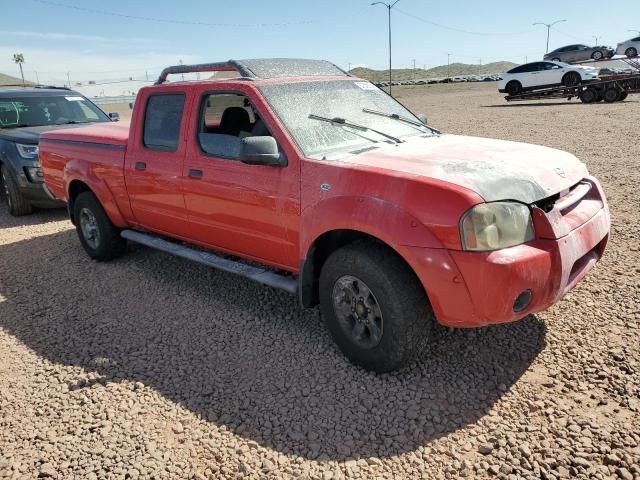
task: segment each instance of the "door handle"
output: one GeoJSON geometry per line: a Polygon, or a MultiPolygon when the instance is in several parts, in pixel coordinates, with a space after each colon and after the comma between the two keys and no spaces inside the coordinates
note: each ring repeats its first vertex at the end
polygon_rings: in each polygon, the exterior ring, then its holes
{"type": "Polygon", "coordinates": [[[202,178],[203,174],[202,170],[194,169],[190,169],[188,173],[188,176],[191,178],[197,179],[202,178]]]}
{"type": "Polygon", "coordinates": [[[146,170],[146,163],[144,162],[135,162],[134,168],[137,170],[146,170]]]}

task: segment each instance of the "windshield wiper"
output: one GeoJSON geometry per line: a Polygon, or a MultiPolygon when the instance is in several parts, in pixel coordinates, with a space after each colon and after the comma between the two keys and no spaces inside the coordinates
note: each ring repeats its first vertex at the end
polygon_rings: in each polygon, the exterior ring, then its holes
{"type": "Polygon", "coordinates": [[[422,128],[426,128],[430,130],[436,134],[440,134],[440,131],[421,122],[413,120],[409,118],[393,113],[388,113],[369,109],[365,109],[361,110],[365,113],[372,114],[400,121],[407,124],[417,127],[422,128]]]}
{"type": "Polygon", "coordinates": [[[52,124],[55,125],[59,125],[76,124],[82,124],[91,123],[87,121],[81,121],[71,120],[71,121],[56,123],[52,124]]]}
{"type": "Polygon", "coordinates": [[[319,116],[314,114],[310,114],[308,118],[325,122],[329,123],[336,126],[344,126],[358,130],[363,131],[370,131],[382,136],[396,143],[402,143],[402,140],[384,132],[368,127],[364,125],[353,123],[343,118],[339,117],[330,118],[326,117],[319,116]]]}

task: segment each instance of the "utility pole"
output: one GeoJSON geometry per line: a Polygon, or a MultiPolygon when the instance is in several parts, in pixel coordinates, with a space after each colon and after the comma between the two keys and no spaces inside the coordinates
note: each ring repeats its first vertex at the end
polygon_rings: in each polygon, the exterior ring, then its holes
{"type": "Polygon", "coordinates": [[[595,39],[595,46],[598,46],[598,41],[599,37],[597,36],[595,36],[591,37],[595,39]]]}
{"type": "Polygon", "coordinates": [[[534,26],[538,25],[542,25],[547,27],[546,53],[550,52],[549,51],[549,44],[550,28],[556,24],[559,23],[568,21],[565,19],[561,20],[558,20],[551,23],[548,23],[538,22],[531,24],[534,26]]]}
{"type": "Polygon", "coordinates": [[[348,66],[347,73],[350,73],[351,71],[351,67],[352,63],[350,62],[348,62],[348,66]]]}
{"type": "Polygon", "coordinates": [[[482,59],[479,59],[479,64],[478,75],[481,75],[482,65],[482,59]]]}
{"type": "Polygon", "coordinates": [[[450,58],[451,54],[449,53],[447,53],[448,60],[447,61],[447,79],[450,79],[450,58]]]}
{"type": "Polygon", "coordinates": [[[413,65],[412,75],[412,79],[416,80],[415,79],[416,75],[415,76],[416,70],[416,59],[412,59],[413,65]]]}
{"type": "Polygon", "coordinates": [[[70,72],[67,72],[67,85],[70,89],[71,86],[70,79],[70,72]]]}
{"type": "Polygon", "coordinates": [[[385,6],[388,10],[388,32],[389,54],[389,93],[391,96],[392,87],[391,82],[392,84],[392,45],[391,22],[391,9],[401,0],[395,0],[394,4],[388,4],[384,2],[375,2],[371,3],[372,6],[379,4],[385,6]]]}
{"type": "Polygon", "coordinates": [[[40,84],[39,80],[38,73],[37,71],[34,71],[36,78],[38,86],[40,84]]]}

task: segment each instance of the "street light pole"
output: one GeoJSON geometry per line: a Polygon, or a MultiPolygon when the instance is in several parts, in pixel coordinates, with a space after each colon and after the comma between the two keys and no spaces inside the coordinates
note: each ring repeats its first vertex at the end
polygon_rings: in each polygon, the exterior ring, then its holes
{"type": "Polygon", "coordinates": [[[391,23],[391,9],[401,0],[396,0],[394,3],[390,4],[383,2],[375,2],[371,3],[372,6],[379,4],[385,6],[388,10],[388,33],[389,55],[389,93],[391,96],[392,84],[391,86],[392,80],[392,46],[391,23]]]}
{"type": "Polygon", "coordinates": [[[595,40],[595,46],[598,46],[598,41],[599,37],[594,35],[593,37],[595,40]]]}
{"type": "Polygon", "coordinates": [[[639,36],[640,34],[640,30],[630,29],[627,31],[637,33],[639,36]]]}
{"type": "Polygon", "coordinates": [[[533,26],[540,25],[546,26],[547,28],[546,52],[544,53],[548,53],[549,49],[549,45],[550,29],[553,26],[558,23],[565,22],[568,20],[564,19],[562,20],[558,20],[551,23],[547,23],[539,22],[533,23],[533,26]]]}

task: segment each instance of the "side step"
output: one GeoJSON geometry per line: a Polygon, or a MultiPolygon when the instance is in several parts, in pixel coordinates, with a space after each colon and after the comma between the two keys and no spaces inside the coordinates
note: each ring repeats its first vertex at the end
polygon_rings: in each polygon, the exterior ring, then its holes
{"type": "Polygon", "coordinates": [[[227,259],[210,252],[193,249],[186,246],[168,241],[156,236],[128,229],[121,232],[121,236],[128,240],[174,255],[231,273],[239,275],[269,286],[287,291],[292,294],[297,294],[298,288],[297,280],[286,276],[280,275],[271,271],[236,261],[227,259]]]}

